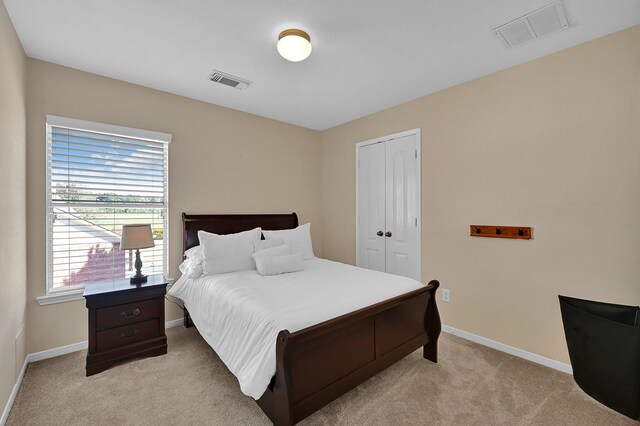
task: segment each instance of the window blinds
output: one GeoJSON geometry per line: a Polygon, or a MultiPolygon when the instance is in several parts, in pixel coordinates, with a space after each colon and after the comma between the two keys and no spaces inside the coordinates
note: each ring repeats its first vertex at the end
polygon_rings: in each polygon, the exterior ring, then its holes
{"type": "Polygon", "coordinates": [[[166,273],[167,258],[168,174],[168,144],[171,135],[47,116],[47,157],[48,291],[63,290],[89,283],[124,278],[134,274],[135,253],[119,250],[122,224],[149,223],[153,229],[155,248],[141,250],[144,274],[166,273]]]}

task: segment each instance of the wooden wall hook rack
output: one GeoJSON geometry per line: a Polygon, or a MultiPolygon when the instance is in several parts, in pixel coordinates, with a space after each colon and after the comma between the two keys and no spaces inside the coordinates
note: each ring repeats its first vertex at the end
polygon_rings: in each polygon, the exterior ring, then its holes
{"type": "Polygon", "coordinates": [[[532,239],[532,228],[530,227],[514,226],[470,225],[470,236],[481,237],[501,238],[518,239],[532,239]]]}

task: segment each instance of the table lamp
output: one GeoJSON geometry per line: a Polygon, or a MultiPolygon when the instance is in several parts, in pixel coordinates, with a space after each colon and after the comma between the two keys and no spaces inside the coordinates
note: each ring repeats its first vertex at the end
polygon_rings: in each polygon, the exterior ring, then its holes
{"type": "Polygon", "coordinates": [[[135,262],[136,274],[130,278],[130,284],[139,284],[147,282],[147,276],[141,273],[142,263],[140,256],[140,249],[155,247],[150,223],[148,224],[129,224],[122,226],[122,230],[120,246],[120,250],[136,250],[136,258],[135,262]]]}

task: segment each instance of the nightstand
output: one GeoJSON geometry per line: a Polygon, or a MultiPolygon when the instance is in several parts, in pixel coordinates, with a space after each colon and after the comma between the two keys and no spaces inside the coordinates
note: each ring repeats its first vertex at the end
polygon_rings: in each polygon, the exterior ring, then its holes
{"type": "Polygon", "coordinates": [[[111,281],[85,285],[84,295],[88,310],[89,340],[86,364],[86,375],[88,376],[104,371],[121,360],[132,357],[149,356],[157,356],[167,353],[167,342],[165,330],[164,298],[168,281],[161,275],[149,276],[146,283],[138,285],[131,285],[129,279],[111,281]]]}

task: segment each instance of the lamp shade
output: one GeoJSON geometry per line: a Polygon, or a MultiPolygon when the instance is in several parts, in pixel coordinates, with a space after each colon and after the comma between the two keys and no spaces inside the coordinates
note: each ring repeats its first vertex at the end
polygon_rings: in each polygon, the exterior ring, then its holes
{"type": "Polygon", "coordinates": [[[130,224],[128,225],[123,225],[122,230],[120,248],[122,250],[141,249],[153,247],[155,246],[150,224],[130,224]]]}
{"type": "Polygon", "coordinates": [[[297,29],[288,29],[280,33],[277,45],[277,50],[282,57],[293,62],[298,62],[304,60],[311,54],[312,48],[309,35],[304,31],[297,29]]]}

